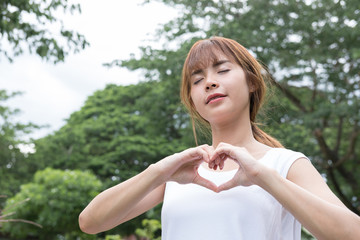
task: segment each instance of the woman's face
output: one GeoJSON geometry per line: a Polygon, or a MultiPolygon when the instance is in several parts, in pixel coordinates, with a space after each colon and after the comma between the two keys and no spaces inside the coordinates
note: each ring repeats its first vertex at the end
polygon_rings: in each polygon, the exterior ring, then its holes
{"type": "Polygon", "coordinates": [[[203,69],[195,69],[191,74],[190,81],[191,87],[190,94],[194,105],[199,114],[211,124],[209,125],[218,124],[222,122],[235,121],[243,117],[247,117],[249,120],[249,88],[246,79],[245,73],[242,68],[224,55],[220,55],[217,61],[203,69]]]}

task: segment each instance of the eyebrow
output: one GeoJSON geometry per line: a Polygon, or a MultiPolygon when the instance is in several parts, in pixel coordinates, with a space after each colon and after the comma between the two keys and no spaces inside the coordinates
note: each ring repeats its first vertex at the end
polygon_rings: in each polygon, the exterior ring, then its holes
{"type": "MultiPolygon", "coordinates": [[[[220,60],[216,62],[212,65],[212,67],[216,67],[228,62],[231,62],[228,60],[220,60]]],[[[203,69],[199,69],[194,71],[191,73],[191,76],[202,73],[203,71],[203,69]]]]}

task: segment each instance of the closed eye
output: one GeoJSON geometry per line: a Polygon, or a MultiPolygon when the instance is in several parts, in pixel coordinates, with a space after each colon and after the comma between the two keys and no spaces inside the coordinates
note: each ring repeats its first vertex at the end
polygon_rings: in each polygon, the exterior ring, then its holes
{"type": "Polygon", "coordinates": [[[202,80],[204,79],[202,78],[198,79],[196,79],[193,84],[196,85],[197,84],[202,80]]]}
{"type": "Polygon", "coordinates": [[[226,69],[224,70],[218,71],[218,73],[221,73],[219,74],[224,73],[231,71],[229,70],[231,69],[226,69]]]}

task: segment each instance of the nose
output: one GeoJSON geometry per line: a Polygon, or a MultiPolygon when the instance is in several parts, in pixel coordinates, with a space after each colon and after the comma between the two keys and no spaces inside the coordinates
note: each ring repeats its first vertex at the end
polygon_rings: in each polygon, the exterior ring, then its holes
{"type": "Polygon", "coordinates": [[[208,85],[207,84],[206,89],[209,90],[213,88],[217,88],[218,85],[214,83],[210,85],[208,85]]]}
{"type": "Polygon", "coordinates": [[[211,79],[208,79],[206,83],[206,90],[216,89],[219,85],[218,84],[215,80],[211,79]]]}

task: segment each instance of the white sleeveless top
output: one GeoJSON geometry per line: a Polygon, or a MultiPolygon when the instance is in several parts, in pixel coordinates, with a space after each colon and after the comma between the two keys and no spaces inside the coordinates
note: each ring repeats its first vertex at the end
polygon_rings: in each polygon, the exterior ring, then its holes
{"type": "MultiPolygon", "coordinates": [[[[162,210],[162,240],[242,240],[301,240],[301,225],[279,202],[263,189],[257,186],[244,187],[240,186],[223,192],[217,193],[195,184],[188,184],[182,185],[175,182],[167,182],[166,186],[162,210]]],[[[265,165],[278,171],[281,176],[285,178],[291,165],[299,158],[306,158],[302,153],[280,148],[271,148],[260,161],[265,165]]],[[[198,170],[199,174],[219,185],[229,180],[233,177],[237,170],[221,172],[214,172],[200,166],[198,170]]]]}

